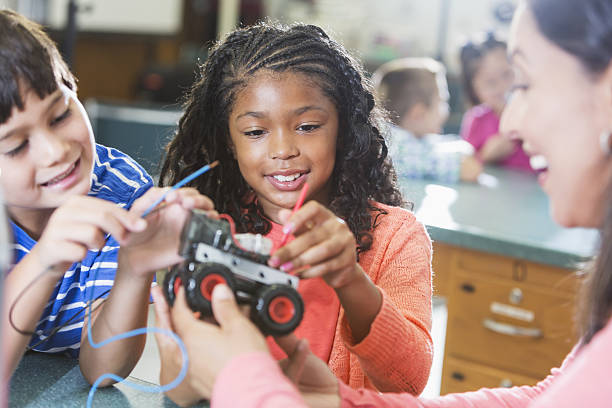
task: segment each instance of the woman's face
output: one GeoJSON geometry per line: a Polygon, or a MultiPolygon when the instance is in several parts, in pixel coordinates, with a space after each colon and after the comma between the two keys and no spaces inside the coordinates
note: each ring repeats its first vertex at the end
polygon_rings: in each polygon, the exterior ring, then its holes
{"type": "Polygon", "coordinates": [[[612,131],[612,69],[594,77],[585,69],[577,58],[564,51],[544,37],[539,31],[531,11],[523,5],[517,12],[513,24],[509,52],[515,75],[512,95],[503,114],[501,126],[503,132],[508,132],[521,139],[528,154],[541,156],[547,161],[547,168],[539,176],[539,182],[549,197],[552,215],[559,224],[568,227],[599,227],[603,218],[605,194],[612,178],[612,159],[604,154],[599,144],[599,134],[612,131]]]}
{"type": "Polygon", "coordinates": [[[307,199],[313,199],[327,205],[331,178],[335,164],[336,144],[338,133],[338,114],[334,103],[305,75],[294,73],[277,73],[262,71],[254,76],[238,94],[229,119],[229,127],[233,151],[243,177],[254,191],[267,217],[279,223],[278,210],[293,208],[305,183],[309,184],[307,199]]]}

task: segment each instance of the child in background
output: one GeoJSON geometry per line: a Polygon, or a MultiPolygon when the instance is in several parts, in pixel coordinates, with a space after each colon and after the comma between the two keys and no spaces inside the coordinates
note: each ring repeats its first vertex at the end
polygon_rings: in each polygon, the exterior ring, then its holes
{"type": "Polygon", "coordinates": [[[383,100],[384,106],[389,113],[392,124],[390,128],[390,147],[389,153],[393,160],[394,166],[399,177],[418,178],[429,178],[451,183],[459,181],[476,181],[482,169],[480,162],[473,157],[469,149],[462,148],[458,143],[445,143],[441,135],[443,125],[448,117],[448,100],[449,96],[444,65],[430,58],[402,58],[385,63],[375,71],[372,78],[379,97],[383,100]]]}
{"type": "MultiPolygon", "coordinates": [[[[356,61],[321,29],[311,25],[282,26],[264,23],[234,31],[212,49],[201,69],[201,78],[192,86],[176,136],[168,147],[168,154],[162,168],[160,182],[168,186],[210,160],[220,160],[220,170],[190,184],[215,202],[217,211],[231,215],[239,232],[263,233],[278,245],[286,231],[295,237],[271,256],[269,265],[301,275],[299,289],[305,304],[305,315],[295,334],[307,339],[316,354],[328,364],[337,377],[351,386],[419,394],[426,384],[432,360],[431,317],[431,243],[425,229],[411,212],[401,208],[403,198],[394,183],[394,173],[388,161],[386,144],[380,132],[380,113],[370,87],[356,61]],[[291,211],[305,182],[309,187],[305,205],[291,217],[291,211]]],[[[176,347],[160,338],[163,365],[162,384],[173,378],[181,367],[173,365],[176,347]]],[[[190,403],[189,390],[178,388],[168,395],[183,404],[190,403]]],[[[270,342],[274,355],[279,359],[285,356],[275,343],[270,342]]],[[[158,321],[163,321],[168,312],[160,307],[158,321]]]]}
{"type": "Polygon", "coordinates": [[[499,131],[500,117],[506,103],[506,97],[511,87],[513,76],[506,52],[506,43],[498,39],[491,33],[487,33],[484,38],[469,42],[462,47],[460,53],[460,58],[465,92],[472,107],[465,113],[461,128],[461,137],[473,145],[477,156],[483,163],[494,163],[504,166],[533,172],[529,162],[529,158],[524,151],[521,142],[499,131]]]}
{"type": "Polygon", "coordinates": [[[92,384],[102,373],[113,373],[125,377],[138,361],[145,343],[144,335],[117,341],[101,348],[94,348],[89,344],[84,326],[85,304],[93,298],[92,334],[94,342],[100,342],[114,335],[146,325],[150,288],[155,270],[168,266],[181,260],[177,254],[180,230],[189,208],[212,209],[212,203],[193,189],[185,189],[168,197],[166,208],[142,220],[141,213],[166,191],[152,187],[152,180],[139,165],[119,151],[95,144],[88,118],[76,95],[76,82],[55,46],[39,25],[12,11],[0,9],[0,182],[15,244],[15,263],[6,277],[3,310],[3,356],[5,360],[3,380],[7,381],[26,348],[49,353],[66,353],[79,358],[80,368],[85,378],[92,384]]]}

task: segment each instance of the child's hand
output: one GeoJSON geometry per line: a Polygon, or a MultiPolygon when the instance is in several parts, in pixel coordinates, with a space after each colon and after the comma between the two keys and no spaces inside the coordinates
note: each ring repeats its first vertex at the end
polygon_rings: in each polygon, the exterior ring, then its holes
{"type": "Polygon", "coordinates": [[[115,237],[121,245],[129,234],[143,231],[147,223],[136,214],[130,213],[111,202],[87,196],[73,196],[53,212],[42,235],[30,253],[41,264],[41,270],[48,268],[60,276],[64,274],[71,264],[83,259],[89,249],[101,249],[106,241],[105,234],[109,233],[115,237]]]}
{"type": "Polygon", "coordinates": [[[510,137],[504,134],[496,134],[487,140],[480,151],[480,158],[486,163],[499,161],[504,159],[514,152],[517,146],[517,142],[510,137]]]}
{"type": "Polygon", "coordinates": [[[336,216],[332,212],[316,201],[310,201],[287,220],[291,213],[287,209],[281,212],[280,217],[285,219],[285,228],[297,238],[276,251],[267,263],[273,267],[278,267],[287,272],[309,268],[299,273],[302,278],[322,277],[331,287],[336,289],[344,287],[365,277],[365,274],[356,261],[356,239],[344,221],[336,216]]]}
{"type": "MultiPolygon", "coordinates": [[[[129,235],[128,239],[122,244],[119,254],[119,258],[123,265],[128,265],[132,273],[142,276],[182,261],[181,257],[178,253],[181,232],[190,210],[196,208],[207,211],[212,215],[216,215],[212,201],[192,188],[183,188],[169,193],[160,207],[165,204],[165,207],[153,212],[146,217],[146,227],[143,231],[129,235]]],[[[168,189],[152,188],[134,203],[129,213],[139,216],[156,200],[165,193],[168,189]]]]}
{"type": "Polygon", "coordinates": [[[478,176],[481,174],[483,167],[479,160],[478,160],[473,156],[469,155],[462,158],[460,169],[460,180],[470,182],[475,182],[478,180],[478,176]]]}

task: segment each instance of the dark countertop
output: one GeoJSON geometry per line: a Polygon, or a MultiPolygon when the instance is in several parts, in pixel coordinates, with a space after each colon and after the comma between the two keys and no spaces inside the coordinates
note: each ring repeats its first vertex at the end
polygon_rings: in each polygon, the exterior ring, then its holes
{"type": "MultiPolygon", "coordinates": [[[[76,359],[54,355],[48,355],[41,353],[28,353],[22,359],[11,380],[9,395],[9,407],[45,408],[54,407],[85,407],[91,386],[86,382],[81,373],[76,359]]],[[[145,407],[149,408],[162,407],[178,407],[162,394],[145,392],[133,389],[122,382],[110,387],[95,390],[92,407],[145,407]]],[[[129,376],[127,381],[145,386],[152,386],[156,385],[129,376]]],[[[201,404],[200,407],[208,407],[208,404],[201,404]]]]}
{"type": "Polygon", "coordinates": [[[493,167],[487,167],[477,183],[446,184],[428,180],[400,179],[400,185],[406,200],[413,202],[417,218],[426,225],[432,240],[469,249],[483,251],[571,269],[590,258],[596,251],[598,240],[598,232],[592,229],[572,228],[561,228],[551,218],[548,206],[548,198],[539,185],[535,175],[529,173],[493,167]]]}

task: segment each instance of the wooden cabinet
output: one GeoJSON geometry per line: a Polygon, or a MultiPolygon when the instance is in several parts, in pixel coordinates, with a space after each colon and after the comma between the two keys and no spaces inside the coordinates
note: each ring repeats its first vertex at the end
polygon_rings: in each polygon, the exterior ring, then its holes
{"type": "Polygon", "coordinates": [[[441,273],[435,271],[434,284],[439,276],[448,279],[444,286],[448,303],[448,318],[441,394],[473,390],[483,387],[491,387],[533,384],[547,375],[551,368],[558,366],[575,343],[574,326],[575,297],[579,282],[575,271],[445,245],[436,248],[438,253],[443,253],[443,266],[448,269],[441,273]]]}

